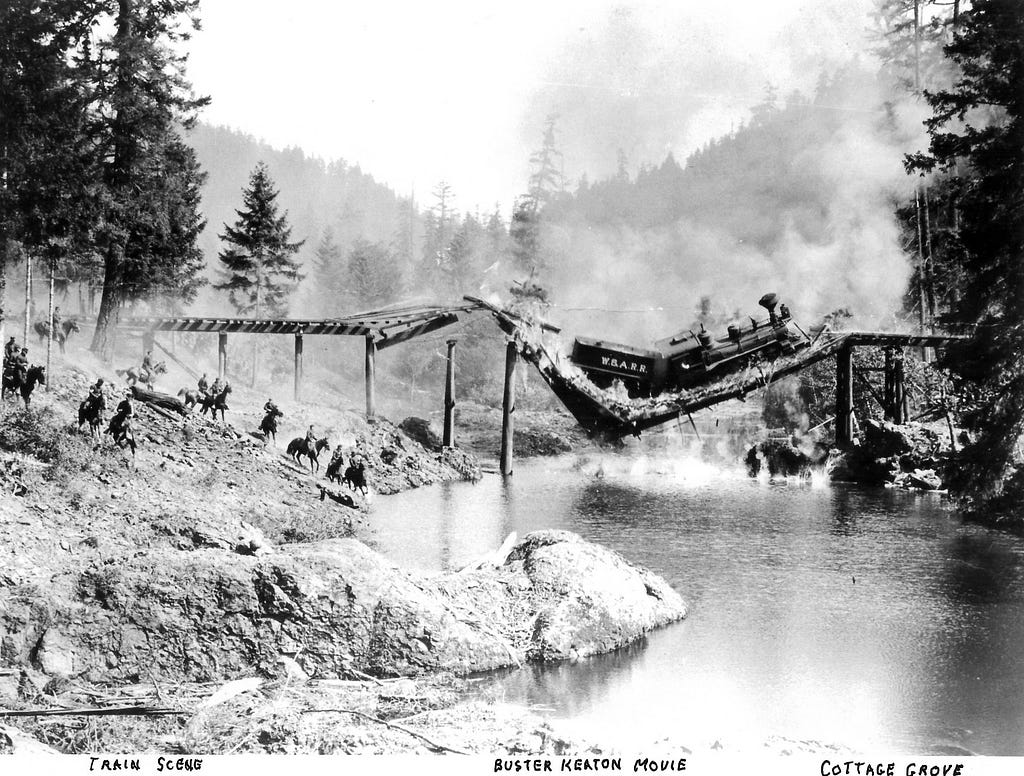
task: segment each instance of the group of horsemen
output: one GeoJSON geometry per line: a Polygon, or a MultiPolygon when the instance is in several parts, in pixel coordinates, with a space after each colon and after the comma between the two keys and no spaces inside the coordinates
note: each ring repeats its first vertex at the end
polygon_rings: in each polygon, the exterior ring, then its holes
{"type": "MultiPolygon", "coordinates": [[[[131,420],[135,416],[133,388],[128,387],[108,424],[106,432],[110,434],[117,445],[123,447],[128,443],[134,450],[135,443],[131,420]]],[[[79,409],[79,430],[88,422],[97,427],[101,424],[103,414],[107,407],[104,380],[101,376],[90,388],[79,409]]],[[[28,347],[19,347],[13,335],[4,347],[3,376],[13,378],[16,384],[24,382],[29,366],[28,347]]],[[[205,373],[198,380],[198,401],[205,409],[214,400],[222,397],[228,384],[218,376],[211,385],[205,373]]],[[[277,418],[283,415],[272,399],[268,399],[263,409],[266,414],[261,427],[272,427],[276,434],[277,418]]],[[[151,351],[147,351],[142,360],[140,379],[147,383],[154,370],[151,351]]],[[[310,425],[304,439],[307,450],[314,451],[319,440],[314,431],[314,426],[310,425]]],[[[62,322],[59,307],[54,310],[51,322],[51,331],[58,331],[62,322]]],[[[330,465],[339,464],[343,455],[340,446],[334,449],[330,465]]]]}
{"type": "MultiPolygon", "coordinates": [[[[17,386],[25,381],[29,367],[28,352],[27,344],[19,348],[15,339],[12,335],[4,347],[3,366],[3,376],[17,386]]],[[[59,306],[53,309],[50,325],[50,330],[56,338],[62,329],[63,318],[59,306]]],[[[45,320],[41,323],[45,325],[45,320]]]]}
{"type": "Polygon", "coordinates": [[[18,347],[13,335],[4,347],[3,370],[4,376],[9,379],[13,378],[16,385],[24,382],[29,367],[28,352],[28,347],[18,347]]]}
{"type": "MultiPolygon", "coordinates": [[[[131,421],[135,414],[133,401],[134,393],[133,388],[127,388],[122,399],[108,425],[107,432],[120,447],[127,442],[134,442],[131,421]]],[[[102,414],[106,409],[106,398],[104,390],[104,380],[101,376],[96,383],[90,386],[89,393],[80,405],[79,429],[91,418],[95,417],[97,426],[101,421],[102,414]]],[[[205,404],[203,399],[219,397],[228,383],[218,376],[211,385],[205,373],[199,378],[197,386],[201,404],[205,404]]],[[[272,423],[276,433],[277,418],[283,415],[272,399],[268,399],[263,408],[266,415],[263,424],[272,423]]],[[[315,450],[318,439],[314,431],[314,426],[310,425],[305,436],[305,443],[308,450],[315,450]]],[[[142,371],[152,372],[151,354],[147,352],[142,363],[142,371]]],[[[342,452],[340,447],[335,449],[331,460],[332,464],[341,460],[342,452]]]]}

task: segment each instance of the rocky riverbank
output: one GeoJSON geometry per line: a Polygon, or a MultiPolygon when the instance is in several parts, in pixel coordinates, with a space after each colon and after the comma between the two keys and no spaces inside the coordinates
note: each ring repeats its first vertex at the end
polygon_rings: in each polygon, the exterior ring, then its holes
{"type": "MultiPolygon", "coordinates": [[[[576,660],[629,643],[648,630],[686,615],[683,601],[664,581],[613,553],[562,532],[537,532],[459,574],[416,575],[397,568],[359,539],[372,540],[362,494],[346,491],[351,508],[323,496],[342,487],[306,470],[250,434],[256,417],[242,416],[240,427],[193,416],[177,419],[139,405],[136,457],[78,434],[71,419],[93,375],[71,368],[56,376],[53,393],[39,396],[31,411],[7,409],[0,420],[0,450],[7,493],[0,505],[0,701],[8,709],[147,707],[143,717],[20,717],[0,732],[0,743],[23,734],[63,751],[318,751],[363,752],[421,750],[556,752],[558,738],[529,712],[463,700],[470,683],[454,677],[535,660],[576,660]]],[[[347,455],[365,461],[372,495],[448,479],[480,476],[469,453],[430,450],[384,419],[368,424],[355,413],[337,413],[317,428],[347,455]]]]}
{"type": "Polygon", "coordinates": [[[821,444],[792,438],[771,438],[757,443],[748,450],[745,460],[749,475],[756,476],[763,472],[772,477],[809,477],[815,469],[824,472],[834,481],[890,486],[914,490],[942,490],[953,447],[947,428],[913,422],[900,425],[886,421],[870,419],[864,425],[862,436],[850,449],[838,451],[821,444]]]}

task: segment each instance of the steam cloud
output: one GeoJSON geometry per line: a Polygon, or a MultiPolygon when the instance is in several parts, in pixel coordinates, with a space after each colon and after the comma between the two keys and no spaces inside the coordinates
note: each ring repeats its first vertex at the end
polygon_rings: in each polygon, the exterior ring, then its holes
{"type": "MultiPolygon", "coordinates": [[[[544,281],[557,305],[550,317],[577,331],[613,339],[636,338],[646,342],[690,324],[702,296],[711,297],[716,313],[757,314],[756,300],[766,291],[777,291],[800,321],[812,323],[837,308],[849,308],[859,326],[891,326],[911,271],[893,209],[897,200],[911,195],[914,182],[903,172],[902,154],[923,147],[923,106],[893,101],[893,92],[874,76],[872,65],[849,65],[842,82],[827,90],[827,98],[784,114],[786,147],[737,148],[736,163],[750,166],[705,182],[690,176],[680,217],[672,223],[639,228],[636,219],[551,223],[543,237],[549,261],[544,281]]],[[[530,125],[536,129],[544,115],[555,113],[567,176],[606,176],[614,170],[618,148],[623,150],[632,164],[660,165],[669,150],[684,161],[707,119],[713,122],[761,100],[766,74],[747,54],[729,51],[705,29],[652,31],[632,12],[616,10],[603,31],[571,46],[551,67],[551,76],[530,107],[530,125]]],[[[778,34],[772,55],[776,72],[793,75],[789,68],[801,68],[800,75],[782,83],[813,92],[811,81],[850,55],[850,40],[834,31],[869,22],[862,8],[815,36],[813,20],[804,20],[778,34]],[[809,58],[821,65],[817,73],[807,68],[809,58]]]]}

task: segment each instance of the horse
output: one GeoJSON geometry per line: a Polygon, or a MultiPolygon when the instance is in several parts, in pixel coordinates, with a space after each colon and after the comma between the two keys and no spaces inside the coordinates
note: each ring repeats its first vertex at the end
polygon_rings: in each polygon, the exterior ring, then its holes
{"type": "Polygon", "coordinates": [[[225,422],[225,410],[229,408],[227,404],[227,397],[232,391],[230,384],[226,383],[219,393],[215,394],[210,393],[200,396],[199,401],[201,408],[200,413],[205,415],[207,411],[211,411],[211,416],[215,421],[218,409],[221,414],[221,420],[225,422]]]}
{"type": "Polygon", "coordinates": [[[110,434],[115,445],[119,448],[123,450],[126,446],[130,448],[133,457],[135,456],[137,447],[130,419],[117,412],[111,419],[104,433],[110,434]]]}
{"type": "Polygon", "coordinates": [[[340,445],[336,450],[330,461],[326,471],[327,480],[342,483],[342,476],[341,467],[343,463],[343,457],[340,445]]]}
{"type": "Polygon", "coordinates": [[[37,384],[46,385],[45,366],[41,365],[28,367],[23,376],[20,369],[8,369],[4,370],[0,392],[0,400],[5,400],[8,391],[20,393],[26,407],[29,405],[31,395],[37,384]]]}
{"type": "Polygon", "coordinates": [[[124,376],[129,385],[133,387],[138,383],[142,383],[146,385],[149,390],[153,391],[153,378],[157,375],[167,373],[165,362],[161,361],[153,365],[150,372],[140,367],[130,367],[124,370],[115,370],[119,376],[124,376]]]}
{"type": "Polygon", "coordinates": [[[177,398],[181,399],[186,409],[192,409],[202,400],[205,394],[197,390],[182,388],[177,394],[177,398]]]}
{"type": "Polygon", "coordinates": [[[363,462],[355,463],[354,462],[347,467],[342,480],[354,491],[358,489],[365,496],[368,491],[365,476],[365,465],[363,462]]]}
{"type": "Polygon", "coordinates": [[[79,409],[78,421],[79,429],[85,424],[89,424],[91,436],[95,439],[99,436],[100,432],[101,417],[102,411],[105,407],[105,401],[102,395],[98,396],[89,395],[85,400],[81,402],[79,409]]]}
{"type": "Polygon", "coordinates": [[[309,445],[304,437],[300,437],[292,440],[287,447],[286,454],[292,457],[297,464],[302,462],[298,459],[305,454],[309,459],[312,474],[319,469],[318,457],[321,451],[325,449],[329,450],[330,446],[326,438],[321,438],[317,440],[313,449],[309,449],[309,445]]]}
{"type": "Polygon", "coordinates": [[[276,446],[276,433],[278,429],[278,423],[277,418],[283,416],[282,411],[275,407],[267,412],[260,424],[260,431],[269,439],[273,439],[276,446]]]}
{"type": "MultiPolygon", "coordinates": [[[[65,354],[65,348],[66,342],[71,333],[80,332],[80,327],[77,321],[69,318],[62,321],[58,330],[54,335],[54,340],[58,343],[61,354],[65,354]]],[[[34,329],[39,336],[41,344],[45,342],[49,336],[50,332],[50,324],[45,319],[34,323],[34,329]]]]}

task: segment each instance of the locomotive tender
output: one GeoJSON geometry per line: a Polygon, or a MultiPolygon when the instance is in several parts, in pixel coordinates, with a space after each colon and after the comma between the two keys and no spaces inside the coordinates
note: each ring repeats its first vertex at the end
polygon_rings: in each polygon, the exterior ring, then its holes
{"type": "Polygon", "coordinates": [[[690,389],[746,368],[757,360],[768,361],[790,354],[810,345],[809,337],[794,322],[785,304],[780,305],[777,294],[767,293],[758,301],[768,312],[768,319],[757,320],[751,317],[751,326],[729,325],[726,337],[715,340],[702,326],[699,332],[687,330],[655,342],[653,349],[641,349],[626,345],[582,337],[575,339],[571,360],[599,387],[606,388],[620,380],[631,398],[656,396],[664,391],[690,389]]]}

